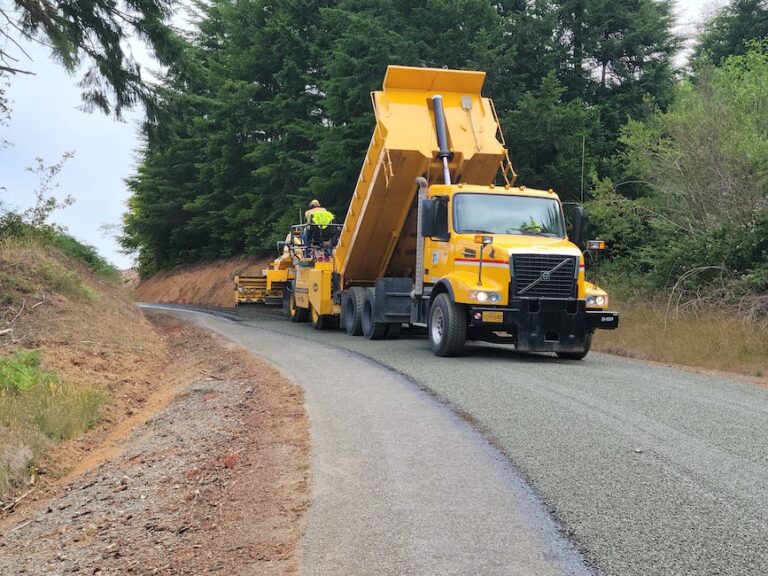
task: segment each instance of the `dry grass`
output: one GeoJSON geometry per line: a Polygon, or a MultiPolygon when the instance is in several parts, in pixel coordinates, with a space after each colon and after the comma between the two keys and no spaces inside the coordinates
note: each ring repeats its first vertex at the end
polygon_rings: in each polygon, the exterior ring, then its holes
{"type": "Polygon", "coordinates": [[[2,449],[0,456],[0,497],[9,487],[18,486],[36,475],[30,464],[55,442],[71,438],[89,428],[96,422],[104,395],[99,389],[68,382],[52,382],[37,385],[22,391],[7,391],[0,393],[0,445],[2,449]]]}
{"type": "Polygon", "coordinates": [[[141,282],[135,292],[137,301],[185,304],[218,307],[234,307],[234,297],[233,278],[235,274],[259,275],[270,260],[258,260],[246,257],[236,258],[232,259],[197,265],[161,273],[141,282]]]}
{"type": "Polygon", "coordinates": [[[598,331],[592,349],[629,357],[760,377],[768,376],[768,328],[764,325],[741,320],[721,310],[715,309],[699,314],[682,312],[676,315],[666,316],[664,306],[641,301],[633,301],[617,305],[621,315],[620,326],[617,331],[598,331]]]}
{"type": "Polygon", "coordinates": [[[120,421],[136,399],[143,399],[162,371],[167,354],[164,343],[134,304],[131,293],[117,281],[108,280],[54,249],[28,241],[2,241],[0,245],[0,330],[11,330],[0,336],[0,357],[8,358],[19,350],[40,349],[41,371],[56,375],[53,379],[14,393],[7,391],[0,395],[0,494],[3,486],[19,486],[34,477],[59,476],[83,456],[77,451],[62,451],[56,442],[75,436],[92,425],[98,416],[100,425],[120,421]]]}

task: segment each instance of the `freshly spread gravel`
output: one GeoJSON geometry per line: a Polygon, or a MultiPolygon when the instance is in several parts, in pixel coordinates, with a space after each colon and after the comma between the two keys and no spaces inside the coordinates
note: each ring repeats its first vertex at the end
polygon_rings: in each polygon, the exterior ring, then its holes
{"type": "Polygon", "coordinates": [[[425,336],[408,332],[399,340],[374,342],[348,336],[340,331],[318,332],[305,325],[275,321],[275,314],[254,314],[244,325],[321,342],[362,354],[404,375],[466,417],[509,458],[543,500],[573,542],[600,572],[615,575],[686,574],[709,575],[766,575],[768,569],[768,389],[733,379],[711,376],[594,353],[582,361],[563,361],[547,355],[520,355],[499,346],[473,345],[464,358],[440,359],[431,356],[425,336]]]}

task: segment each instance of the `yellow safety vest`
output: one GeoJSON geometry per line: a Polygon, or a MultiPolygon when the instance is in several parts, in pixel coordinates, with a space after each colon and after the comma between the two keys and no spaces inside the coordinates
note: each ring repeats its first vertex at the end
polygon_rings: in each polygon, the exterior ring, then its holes
{"type": "Polygon", "coordinates": [[[322,229],[326,228],[334,219],[334,215],[329,211],[324,209],[314,211],[310,214],[309,223],[318,225],[322,229]]]}

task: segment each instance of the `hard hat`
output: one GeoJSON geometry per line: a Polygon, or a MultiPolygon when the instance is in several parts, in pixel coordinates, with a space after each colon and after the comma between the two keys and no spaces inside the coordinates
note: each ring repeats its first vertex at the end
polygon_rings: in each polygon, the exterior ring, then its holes
{"type": "Polygon", "coordinates": [[[314,199],[309,203],[310,208],[315,207],[320,207],[321,205],[319,201],[320,200],[314,199]]]}

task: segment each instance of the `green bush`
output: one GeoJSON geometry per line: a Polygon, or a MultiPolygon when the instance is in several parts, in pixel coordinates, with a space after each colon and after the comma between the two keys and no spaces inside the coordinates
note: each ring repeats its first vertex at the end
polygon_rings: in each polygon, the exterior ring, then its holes
{"type": "Polygon", "coordinates": [[[44,385],[54,383],[57,377],[54,373],[43,371],[40,367],[41,354],[39,350],[24,351],[19,349],[11,356],[4,358],[0,358],[0,393],[9,391],[17,393],[31,388],[40,384],[44,385]]]}
{"type": "Polygon", "coordinates": [[[0,359],[0,426],[9,429],[28,429],[41,434],[53,441],[69,438],[92,426],[96,421],[100,407],[104,399],[103,393],[89,386],[73,383],[61,382],[55,373],[43,370],[40,366],[40,351],[25,351],[19,350],[9,357],[0,359]]]}
{"type": "Polygon", "coordinates": [[[37,455],[53,442],[71,438],[94,425],[98,417],[100,407],[104,400],[104,393],[90,386],[72,382],[62,382],[55,373],[41,369],[40,363],[41,356],[39,350],[18,350],[10,356],[0,359],[0,445],[3,449],[0,453],[0,496],[10,485],[21,483],[28,474],[28,467],[37,455]]]}
{"type": "Polygon", "coordinates": [[[25,221],[21,214],[13,212],[6,212],[0,216],[0,238],[27,239],[38,242],[45,246],[52,246],[59,249],[66,255],[75,260],[84,264],[96,274],[103,278],[117,282],[120,278],[120,272],[98,253],[95,247],[82,243],[59,227],[55,225],[45,224],[34,226],[25,221]]]}
{"type": "Polygon", "coordinates": [[[94,300],[97,294],[88,286],[83,282],[77,273],[58,264],[42,264],[35,269],[35,275],[45,284],[46,288],[56,293],[76,299],[81,300],[94,300]]]}
{"type": "Polygon", "coordinates": [[[656,289],[675,289],[675,302],[734,304],[740,312],[746,308],[751,316],[768,316],[764,294],[768,286],[768,123],[765,104],[768,100],[768,44],[752,44],[746,55],[727,58],[719,68],[702,69],[696,81],[680,84],[675,102],[667,111],[658,111],[645,121],[631,120],[622,131],[623,161],[628,175],[622,184],[600,181],[588,208],[596,234],[609,243],[608,267],[617,279],[632,272],[656,289]],[[627,185],[635,187],[635,198],[626,197],[627,185]]]}
{"type": "Polygon", "coordinates": [[[95,247],[82,243],[66,233],[59,232],[52,238],[52,243],[70,257],[76,260],[84,263],[99,276],[115,281],[120,280],[120,274],[118,270],[105,259],[99,255],[95,247]]]}

